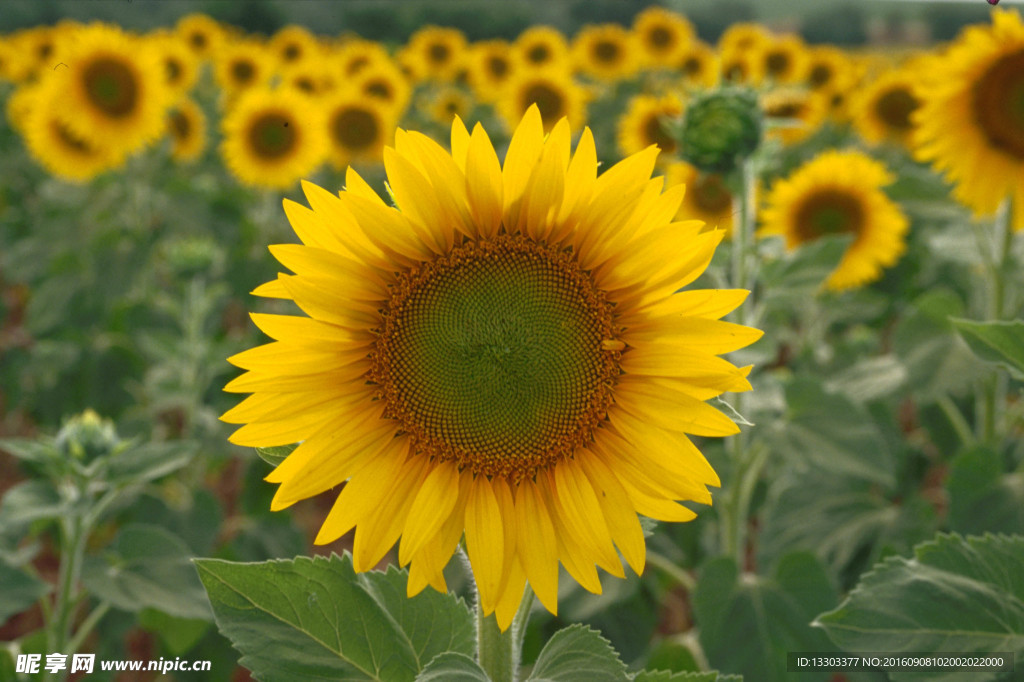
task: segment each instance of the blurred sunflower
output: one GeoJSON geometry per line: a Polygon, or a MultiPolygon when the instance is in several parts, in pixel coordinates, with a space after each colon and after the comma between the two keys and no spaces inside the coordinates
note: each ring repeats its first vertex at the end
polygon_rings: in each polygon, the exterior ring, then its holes
{"type": "Polygon", "coordinates": [[[921,103],[913,91],[920,80],[915,70],[905,68],[887,71],[864,85],[857,94],[851,119],[857,132],[868,142],[872,144],[888,143],[907,146],[913,129],[912,116],[921,103]]]}
{"type": "Polygon", "coordinates": [[[300,178],[310,174],[320,165],[328,145],[321,110],[309,97],[293,89],[255,88],[241,93],[224,117],[221,124],[223,135],[221,153],[230,171],[245,184],[259,187],[284,189],[290,187],[300,178]]]}
{"type": "Polygon", "coordinates": [[[0,82],[5,81],[19,83],[24,79],[28,69],[22,52],[18,48],[17,42],[11,34],[6,36],[0,35],[0,82]]]}
{"type": "Polygon", "coordinates": [[[513,47],[516,58],[528,68],[537,68],[555,66],[568,66],[570,57],[570,47],[564,35],[552,26],[537,25],[524,30],[517,38],[513,47]]]}
{"type": "Polygon", "coordinates": [[[335,50],[331,59],[338,67],[343,78],[357,77],[364,69],[383,64],[393,66],[391,58],[384,46],[374,41],[353,38],[345,40],[335,50]]]}
{"type": "Polygon", "coordinates": [[[467,44],[466,38],[461,31],[453,28],[444,28],[436,26],[426,26],[416,31],[410,38],[402,52],[413,64],[419,79],[447,82],[453,81],[463,65],[467,44]]]}
{"type": "Polygon", "coordinates": [[[277,68],[275,60],[262,41],[250,38],[229,41],[214,59],[214,78],[229,101],[242,92],[251,88],[268,86],[277,68]]]}
{"type": "Polygon", "coordinates": [[[282,68],[279,73],[281,86],[294,88],[314,98],[322,97],[335,90],[340,79],[336,67],[325,61],[316,59],[307,59],[282,68]]]}
{"type": "Polygon", "coordinates": [[[637,39],[637,43],[642,51],[648,65],[662,67],[673,67],[679,62],[695,34],[692,24],[684,17],[676,13],[658,6],[650,6],[636,15],[633,22],[633,31],[637,39]]]}
{"type": "Polygon", "coordinates": [[[540,113],[545,131],[549,131],[560,118],[567,118],[571,126],[581,127],[586,119],[587,94],[572,78],[568,72],[558,69],[544,69],[540,70],[519,70],[504,90],[496,104],[497,109],[511,130],[531,106],[536,105],[540,113]]]}
{"type": "Polygon", "coordinates": [[[438,89],[428,94],[424,95],[420,109],[426,111],[432,120],[444,126],[449,126],[454,118],[467,119],[474,106],[474,101],[470,94],[462,89],[454,86],[446,86],[438,89]]]}
{"type": "Polygon", "coordinates": [[[190,162],[196,160],[206,147],[206,135],[207,127],[205,115],[192,98],[185,97],[178,100],[168,111],[167,129],[171,140],[171,157],[178,162],[190,162]]]}
{"type": "Polygon", "coordinates": [[[786,144],[793,144],[805,139],[817,131],[828,117],[829,109],[829,100],[822,94],[800,88],[778,88],[763,93],[759,99],[767,122],[766,137],[780,140],[786,144]]]}
{"type": "Polygon", "coordinates": [[[732,24],[722,33],[717,44],[719,52],[732,51],[748,51],[752,52],[759,51],[771,41],[772,36],[764,27],[759,24],[751,22],[740,22],[732,24]]]}
{"type": "Polygon", "coordinates": [[[587,25],[580,29],[572,43],[572,52],[575,68],[579,71],[603,81],[614,81],[633,75],[640,66],[639,55],[634,36],[623,27],[617,24],[587,25]]]}
{"type": "Polygon", "coordinates": [[[27,91],[29,99],[22,100],[18,105],[23,107],[21,127],[26,146],[32,156],[53,175],[72,182],[87,182],[103,172],[110,170],[122,164],[125,157],[123,148],[102,144],[82,137],[69,127],[58,113],[64,103],[59,90],[51,88],[33,88],[27,91]]]}
{"type": "Polygon", "coordinates": [[[75,30],[76,26],[65,24],[60,28],[48,26],[38,26],[21,30],[9,37],[21,59],[11,64],[21,67],[17,74],[16,82],[20,82],[30,78],[34,78],[40,73],[44,73],[55,66],[54,59],[60,43],[67,35],[75,30]]]}
{"type": "Polygon", "coordinates": [[[20,85],[8,95],[4,104],[6,117],[9,124],[19,135],[24,136],[26,122],[42,88],[38,82],[31,82],[20,85]]]}
{"type": "Polygon", "coordinates": [[[79,29],[61,46],[60,60],[69,66],[46,74],[43,86],[60,91],[62,104],[55,112],[76,137],[87,141],[94,146],[114,149],[116,155],[127,154],[152,141],[164,132],[166,107],[170,102],[159,52],[149,42],[125,33],[117,27],[96,23],[79,29]]]}
{"type": "Polygon", "coordinates": [[[386,144],[390,143],[395,121],[393,110],[387,105],[365,97],[359,90],[347,89],[333,94],[323,101],[330,159],[336,167],[341,168],[356,161],[379,160],[386,144]]]}
{"type": "Polygon", "coordinates": [[[500,628],[508,629],[528,581],[543,605],[556,612],[559,561],[583,587],[598,594],[602,589],[595,565],[623,578],[622,558],[639,574],[645,565],[645,540],[637,514],[676,522],[696,517],[676,499],[708,503],[719,478],[686,434],[721,436],[739,431],[730,418],[704,402],[726,391],[748,391],[747,372],[716,356],[753,343],[760,331],[718,320],[742,302],[746,291],[700,290],[675,293],[705,270],[723,232],[700,233],[699,221],[671,222],[684,192],[679,187],[662,194],[662,178],[651,179],[654,149],[627,158],[599,176],[593,137],[587,130],[571,156],[569,127],[563,119],[545,137],[539,111],[533,107],[512,136],[503,169],[484,129],[453,125],[451,154],[422,134],[399,131],[383,159],[397,208],[387,205],[351,168],[338,196],[305,182],[310,209],[287,200],[284,209],[303,244],[271,246],[272,253],[291,271],[253,293],[294,301],[309,316],[253,315],[254,322],[274,341],[229,359],[246,371],[224,390],[252,394],[221,419],[242,425],[230,438],[243,447],[301,443],[266,479],[279,485],[270,507],[277,510],[345,483],[315,542],[330,543],[355,527],[354,569],[371,570],[400,538],[399,563],[410,566],[407,593],[446,588],[443,572],[463,534],[484,614],[495,612],[500,628]]]}
{"type": "Polygon", "coordinates": [[[833,92],[838,89],[853,87],[857,78],[856,71],[850,58],[843,50],[829,46],[815,46],[809,49],[808,54],[805,84],[812,90],[833,92]]]}
{"type": "Polygon", "coordinates": [[[412,90],[405,78],[397,66],[390,61],[373,63],[359,70],[357,74],[352,77],[353,84],[364,96],[372,99],[381,104],[386,106],[393,112],[393,116],[396,120],[402,116],[408,106],[412,90]]]}
{"type": "Polygon", "coordinates": [[[768,43],[762,47],[759,57],[763,66],[764,77],[774,84],[795,84],[800,83],[806,78],[809,62],[809,56],[805,44],[799,36],[788,34],[783,36],[773,36],[768,43]]]}
{"type": "Polygon", "coordinates": [[[658,161],[665,162],[675,154],[677,143],[667,130],[673,121],[677,124],[683,110],[683,103],[679,98],[673,95],[654,96],[650,95],[635,95],[628,103],[626,112],[620,117],[617,127],[617,141],[620,152],[624,155],[631,155],[656,144],[660,152],[658,161]]]}
{"type": "Polygon", "coordinates": [[[916,159],[930,162],[954,183],[954,196],[981,215],[993,214],[1004,200],[1012,198],[1014,230],[1024,229],[1024,24],[1019,13],[1007,10],[994,10],[991,25],[969,27],[946,51],[931,62],[932,68],[940,68],[943,77],[925,81],[915,93],[922,103],[911,116],[915,127],[912,137],[916,159]]]}
{"type": "Polygon", "coordinates": [[[745,48],[731,47],[719,50],[719,72],[721,80],[734,84],[756,86],[764,79],[763,63],[758,57],[759,53],[745,48]]]}
{"type": "Polygon", "coordinates": [[[470,49],[468,63],[470,84],[477,99],[482,102],[492,102],[496,100],[500,91],[513,76],[516,64],[512,52],[512,46],[505,40],[488,40],[473,44],[470,49]]]}
{"type": "Polygon", "coordinates": [[[881,188],[896,179],[881,163],[860,152],[829,150],[803,165],[787,178],[778,180],[769,193],[760,217],[762,235],[782,235],[789,250],[827,235],[853,234],[854,238],[836,269],[826,281],[825,286],[833,290],[855,288],[877,280],[885,267],[893,265],[905,251],[905,237],[909,224],[897,205],[888,198],[881,188]]]}
{"type": "Polygon", "coordinates": [[[720,72],[718,56],[711,46],[701,41],[692,40],[682,52],[675,66],[681,77],[683,86],[688,88],[703,89],[711,88],[718,84],[720,77],[720,72]]]}
{"type": "Polygon", "coordinates": [[[198,78],[199,70],[199,63],[196,57],[177,33],[168,31],[156,33],[147,38],[159,54],[159,59],[162,64],[165,77],[165,83],[171,99],[175,99],[186,94],[193,86],[198,78]]]}
{"type": "Polygon", "coordinates": [[[182,38],[195,57],[202,60],[212,58],[221,46],[225,37],[224,28],[215,20],[205,14],[193,13],[182,17],[176,24],[175,30],[182,38]]]}
{"type": "Polygon", "coordinates": [[[733,228],[733,195],[722,174],[701,171],[689,163],[678,161],[669,164],[665,173],[666,187],[685,186],[684,199],[676,215],[676,220],[695,219],[703,221],[706,229],[722,229],[730,236],[733,228]]]}
{"type": "Polygon", "coordinates": [[[276,60],[279,68],[285,69],[308,60],[318,60],[323,54],[321,46],[317,37],[304,27],[292,24],[283,27],[272,35],[267,43],[267,50],[276,60]]]}

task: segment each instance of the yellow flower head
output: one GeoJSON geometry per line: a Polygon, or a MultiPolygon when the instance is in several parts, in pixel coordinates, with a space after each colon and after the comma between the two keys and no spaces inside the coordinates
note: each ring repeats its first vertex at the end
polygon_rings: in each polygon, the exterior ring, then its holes
{"type": "Polygon", "coordinates": [[[572,44],[573,59],[577,70],[603,81],[615,81],[633,75],[640,66],[639,56],[635,36],[619,24],[585,25],[576,35],[572,44]]]}
{"type": "Polygon", "coordinates": [[[390,106],[366,97],[360,90],[348,89],[333,93],[324,100],[323,105],[330,151],[329,156],[334,165],[340,168],[358,161],[379,161],[385,145],[391,142],[395,119],[394,113],[390,106]]]}
{"type": "Polygon", "coordinates": [[[227,42],[214,59],[214,78],[229,100],[248,89],[267,86],[276,72],[277,64],[274,58],[262,41],[248,38],[227,42]]]}
{"type": "Polygon", "coordinates": [[[636,15],[633,24],[633,29],[639,45],[645,56],[645,61],[651,65],[665,67],[676,65],[679,61],[694,37],[694,28],[686,18],[676,13],[657,6],[650,6],[636,15]]]}
{"type": "Polygon", "coordinates": [[[383,158],[395,206],[385,203],[351,168],[339,195],[304,183],[309,208],[286,200],[285,211],[302,244],[271,246],[272,253],[290,270],[254,293],[293,300],[307,316],[257,314],[252,319],[273,341],[230,358],[246,372],[225,389],[251,395],[221,418],[242,425],[230,438],[244,447],[301,443],[266,479],[279,485],[271,506],[277,510],[346,482],[316,539],[328,543],[355,528],[354,567],[368,571],[399,541],[398,562],[410,566],[408,593],[446,588],[443,571],[463,535],[485,615],[495,612],[501,629],[509,627],[527,582],[550,611],[557,610],[558,564],[592,593],[602,591],[596,567],[624,577],[620,554],[637,573],[644,569],[645,542],[637,514],[681,522],[696,515],[677,501],[711,502],[707,487],[720,485],[718,477],[687,435],[720,436],[738,432],[731,419],[704,401],[727,391],[748,390],[747,371],[717,356],[756,341],[760,331],[718,320],[744,300],[747,291],[680,290],[705,270],[723,232],[701,233],[700,221],[671,222],[684,193],[681,187],[662,193],[662,178],[651,179],[655,149],[635,154],[599,174],[593,135],[585,129],[573,154],[566,119],[545,135],[539,110],[532,106],[512,136],[503,165],[482,126],[469,133],[459,120],[453,123],[451,153],[421,134],[399,130],[383,158]]]}
{"type": "Polygon", "coordinates": [[[881,278],[883,268],[893,265],[905,250],[905,237],[909,224],[899,207],[887,197],[881,188],[896,179],[881,163],[860,152],[832,150],[821,154],[772,187],[760,217],[762,235],[782,235],[790,249],[824,236],[836,234],[853,234],[854,238],[838,266],[825,283],[828,289],[837,290],[859,287],[881,278]]]}
{"type": "Polygon", "coordinates": [[[913,127],[912,115],[921,104],[915,93],[916,84],[919,80],[914,70],[905,68],[887,71],[864,85],[859,92],[853,105],[852,121],[857,132],[868,142],[872,144],[887,143],[908,146],[913,127]]]}
{"type": "Polygon", "coordinates": [[[511,130],[531,106],[536,106],[540,112],[545,130],[549,130],[563,117],[567,118],[573,127],[582,126],[586,119],[587,92],[575,82],[566,70],[553,69],[533,69],[517,71],[498,99],[497,108],[511,130]]]}
{"type": "Polygon", "coordinates": [[[514,75],[517,64],[510,44],[502,40],[490,40],[476,43],[471,46],[469,54],[469,81],[477,99],[482,102],[492,102],[496,100],[500,92],[514,75]]]}
{"type": "Polygon", "coordinates": [[[684,199],[678,210],[676,220],[699,219],[705,223],[705,229],[721,229],[731,236],[734,219],[734,196],[722,174],[702,171],[689,163],[678,161],[668,165],[665,175],[666,187],[682,186],[686,188],[684,199]]]}
{"type": "Polygon", "coordinates": [[[207,127],[205,115],[195,101],[187,97],[178,100],[168,113],[167,128],[172,141],[171,152],[172,158],[180,162],[190,162],[196,160],[206,148],[206,131],[207,127]]]}
{"type": "Polygon", "coordinates": [[[669,95],[658,97],[650,95],[637,95],[630,99],[627,110],[618,121],[617,132],[617,140],[620,151],[625,155],[636,153],[652,145],[657,145],[661,153],[658,160],[665,162],[676,153],[677,143],[669,132],[669,126],[678,125],[683,109],[683,103],[677,96],[669,95]]]}
{"type": "Polygon", "coordinates": [[[927,79],[916,92],[921,104],[911,116],[915,125],[912,141],[917,159],[930,162],[955,184],[954,195],[980,215],[992,215],[1004,200],[1012,197],[1014,230],[1024,229],[1024,24],[1019,13],[1008,10],[994,10],[991,25],[969,27],[949,49],[929,62],[929,68],[939,70],[941,77],[927,79]]]}
{"type": "Polygon", "coordinates": [[[458,29],[427,26],[415,32],[410,38],[403,52],[416,70],[419,79],[424,80],[453,81],[463,68],[467,43],[465,36],[458,29]]]}
{"type": "Polygon", "coordinates": [[[514,46],[514,55],[524,68],[565,67],[569,64],[570,47],[564,35],[556,29],[548,26],[539,25],[530,27],[522,32],[516,40],[514,46]]]}
{"type": "Polygon", "coordinates": [[[179,34],[197,59],[208,59],[214,56],[221,46],[225,38],[225,30],[218,22],[205,14],[195,13],[182,17],[176,24],[175,31],[179,34]]]}

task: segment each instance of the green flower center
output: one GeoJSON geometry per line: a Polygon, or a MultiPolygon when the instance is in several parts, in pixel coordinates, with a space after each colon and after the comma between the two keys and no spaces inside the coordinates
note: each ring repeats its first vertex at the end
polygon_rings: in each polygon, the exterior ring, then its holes
{"type": "Polygon", "coordinates": [[[796,230],[801,242],[807,242],[823,236],[848,233],[858,234],[862,228],[865,216],[861,201],[855,196],[838,189],[823,189],[806,198],[796,211],[796,230]]]}
{"type": "Polygon", "coordinates": [[[972,107],[975,118],[983,134],[994,148],[1001,150],[1019,159],[1024,159],[1024,49],[1000,57],[974,84],[972,107]]]}
{"type": "Polygon", "coordinates": [[[413,435],[419,453],[457,463],[475,473],[521,480],[585,444],[606,414],[615,377],[619,374],[617,350],[604,350],[602,342],[613,348],[611,307],[568,251],[555,250],[518,236],[502,236],[492,241],[466,243],[447,255],[399,277],[386,310],[373,359],[372,380],[379,384],[389,417],[400,420],[403,430],[413,435]]]}
{"type": "Polygon", "coordinates": [[[811,86],[816,89],[824,87],[833,79],[834,73],[832,67],[827,64],[816,64],[811,69],[808,76],[808,81],[811,86]]]}
{"type": "Polygon", "coordinates": [[[497,79],[502,79],[509,73],[509,63],[506,58],[498,56],[490,56],[487,61],[487,66],[491,76],[497,79]]]}
{"type": "Polygon", "coordinates": [[[670,47],[673,43],[673,33],[667,28],[663,26],[656,26],[650,30],[647,34],[649,45],[661,50],[670,47]]]}
{"type": "Polygon", "coordinates": [[[535,64],[545,63],[550,57],[550,51],[546,45],[540,44],[534,46],[527,51],[527,57],[529,61],[535,64]]]}
{"type": "Polygon", "coordinates": [[[615,42],[605,40],[594,43],[593,54],[596,60],[603,64],[612,64],[618,61],[620,54],[620,50],[619,45],[615,42]]]}
{"type": "Polygon", "coordinates": [[[100,58],[88,65],[84,72],[85,89],[89,100],[106,115],[115,118],[123,118],[135,112],[139,97],[138,85],[132,70],[120,60],[109,58],[100,58]]]}
{"type": "Polygon", "coordinates": [[[347,150],[362,150],[375,144],[379,140],[380,128],[376,118],[372,112],[358,108],[345,108],[335,114],[332,120],[331,130],[338,145],[347,150]]]}
{"type": "Polygon", "coordinates": [[[429,59],[436,65],[443,65],[448,61],[451,53],[449,48],[446,44],[436,43],[429,46],[428,53],[429,59]]]}
{"type": "Polygon", "coordinates": [[[788,73],[791,67],[791,60],[788,53],[781,51],[774,51],[768,53],[765,60],[765,68],[769,76],[776,77],[785,77],[788,73]]]}
{"type": "Polygon", "coordinates": [[[906,88],[900,87],[886,92],[879,97],[875,104],[875,113],[886,126],[901,134],[908,131],[912,128],[911,113],[919,107],[919,101],[906,88]]]}
{"type": "Polygon", "coordinates": [[[248,136],[251,149],[256,156],[268,160],[277,160],[289,153],[296,144],[296,134],[291,118],[279,113],[265,113],[258,117],[251,125],[248,136]]]}

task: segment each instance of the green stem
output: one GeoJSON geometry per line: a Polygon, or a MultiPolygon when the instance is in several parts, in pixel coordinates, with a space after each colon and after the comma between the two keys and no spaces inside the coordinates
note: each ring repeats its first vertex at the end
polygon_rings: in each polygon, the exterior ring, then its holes
{"type": "MultiPolygon", "coordinates": [[[[71,632],[75,607],[78,603],[78,585],[88,532],[87,526],[82,516],[76,515],[62,521],[61,546],[61,559],[58,577],[58,586],[53,613],[54,617],[50,624],[47,639],[48,651],[55,653],[69,653],[66,649],[71,637],[71,632]]],[[[59,676],[50,675],[48,679],[60,679],[65,676],[57,674],[59,676]]]]}
{"type": "Polygon", "coordinates": [[[945,415],[957,434],[963,446],[969,447],[976,442],[970,426],[960,410],[952,400],[946,395],[942,395],[938,400],[938,405],[945,415]]]}
{"type": "MultiPolygon", "coordinates": [[[[1000,206],[993,223],[993,247],[991,257],[987,259],[985,269],[988,298],[986,302],[985,318],[989,321],[998,321],[1003,319],[1005,314],[1006,294],[1005,281],[1008,275],[1009,260],[1012,247],[1012,232],[1010,224],[1012,213],[1011,203],[1009,199],[1000,206]]],[[[1002,370],[995,370],[982,380],[979,389],[977,423],[980,441],[993,446],[998,445],[1000,427],[1006,404],[1008,384],[1002,370]]]]}
{"type": "Polygon", "coordinates": [[[671,578],[681,586],[688,592],[692,592],[696,587],[696,581],[691,575],[666,557],[648,548],[646,559],[648,564],[660,570],[671,578]]]}
{"type": "Polygon", "coordinates": [[[94,608],[83,621],[75,633],[68,645],[67,650],[60,652],[70,655],[78,652],[83,642],[111,607],[109,602],[104,601],[94,608]]]}
{"type": "Polygon", "coordinates": [[[477,631],[477,648],[478,662],[492,682],[516,682],[521,651],[516,651],[516,639],[514,626],[503,632],[499,628],[495,614],[485,616],[478,598],[475,610],[477,631]]]}

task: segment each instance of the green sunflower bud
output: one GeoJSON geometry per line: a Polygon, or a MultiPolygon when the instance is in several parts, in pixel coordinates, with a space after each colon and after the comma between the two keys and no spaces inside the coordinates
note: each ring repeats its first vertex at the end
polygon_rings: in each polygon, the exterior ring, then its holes
{"type": "Polygon", "coordinates": [[[58,449],[63,455],[87,462],[90,462],[100,457],[114,452],[120,444],[113,422],[102,418],[94,410],[89,409],[84,412],[69,419],[57,434],[56,443],[58,449]]]}
{"type": "Polygon", "coordinates": [[[699,94],[687,106],[680,132],[681,157],[695,166],[707,172],[727,173],[737,167],[756,150],[762,139],[763,120],[756,94],[750,89],[729,86],[699,94]]]}

